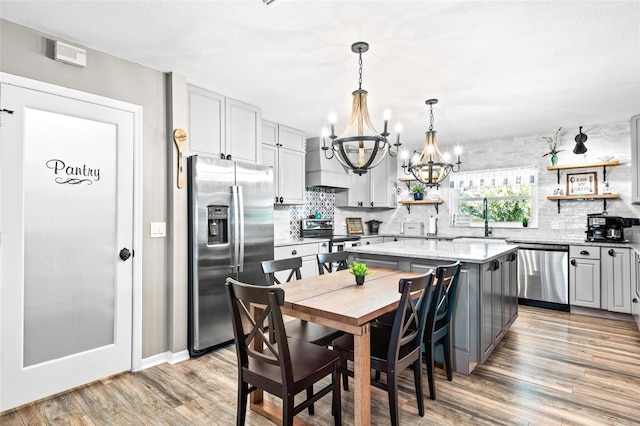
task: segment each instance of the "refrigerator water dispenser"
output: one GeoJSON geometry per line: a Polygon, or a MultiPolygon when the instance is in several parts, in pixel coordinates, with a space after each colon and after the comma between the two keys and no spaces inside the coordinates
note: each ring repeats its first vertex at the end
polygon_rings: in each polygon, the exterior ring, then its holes
{"type": "Polygon", "coordinates": [[[228,216],[228,212],[229,208],[226,206],[207,206],[208,230],[208,245],[227,244],[229,243],[229,233],[228,229],[229,225],[228,216]]]}

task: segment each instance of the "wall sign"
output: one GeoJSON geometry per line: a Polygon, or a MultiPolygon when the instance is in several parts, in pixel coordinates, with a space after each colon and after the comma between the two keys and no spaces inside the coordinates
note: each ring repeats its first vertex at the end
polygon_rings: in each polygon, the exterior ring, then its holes
{"type": "Polygon", "coordinates": [[[100,169],[89,167],[85,164],[77,165],[69,165],[62,160],[58,159],[51,159],[46,162],[46,166],[53,171],[55,178],[55,182],[59,184],[73,184],[73,185],[85,183],[91,185],[95,181],[100,181],[100,169]]]}
{"type": "Polygon", "coordinates": [[[566,193],[568,196],[591,195],[597,194],[597,172],[588,172],[590,173],[571,174],[567,174],[566,178],[567,180],[567,189],[566,193]]]}

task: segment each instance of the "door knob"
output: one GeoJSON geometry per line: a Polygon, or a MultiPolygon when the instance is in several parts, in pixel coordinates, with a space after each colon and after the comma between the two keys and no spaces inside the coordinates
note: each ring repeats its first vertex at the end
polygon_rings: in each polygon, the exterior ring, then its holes
{"type": "Polygon", "coordinates": [[[611,248],[608,252],[609,255],[613,257],[614,255],[615,257],[615,251],[612,249],[611,248]]]}
{"type": "Polygon", "coordinates": [[[576,260],[574,259],[573,258],[570,262],[572,266],[576,266],[576,260]]]}
{"type": "Polygon", "coordinates": [[[119,255],[120,259],[124,261],[128,260],[131,256],[131,253],[127,248],[123,248],[119,253],[119,255]]]}

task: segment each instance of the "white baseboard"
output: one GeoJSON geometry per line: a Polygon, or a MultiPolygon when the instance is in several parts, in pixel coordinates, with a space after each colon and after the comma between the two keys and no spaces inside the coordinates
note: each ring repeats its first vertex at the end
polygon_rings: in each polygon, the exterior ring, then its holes
{"type": "Polygon", "coordinates": [[[190,359],[189,354],[187,350],[176,353],[170,352],[169,351],[155,355],[142,359],[141,367],[141,371],[142,370],[164,363],[174,364],[190,359]]]}

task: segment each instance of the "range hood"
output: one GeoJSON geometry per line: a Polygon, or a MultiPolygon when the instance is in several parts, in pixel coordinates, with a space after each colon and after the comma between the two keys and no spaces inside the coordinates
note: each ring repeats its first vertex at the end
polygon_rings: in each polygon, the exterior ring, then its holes
{"type": "Polygon", "coordinates": [[[305,182],[306,186],[317,187],[324,187],[349,189],[351,180],[350,175],[336,158],[328,159],[325,158],[324,151],[321,149],[323,145],[322,138],[318,137],[306,139],[306,149],[305,164],[306,168],[305,177],[305,182]]]}

